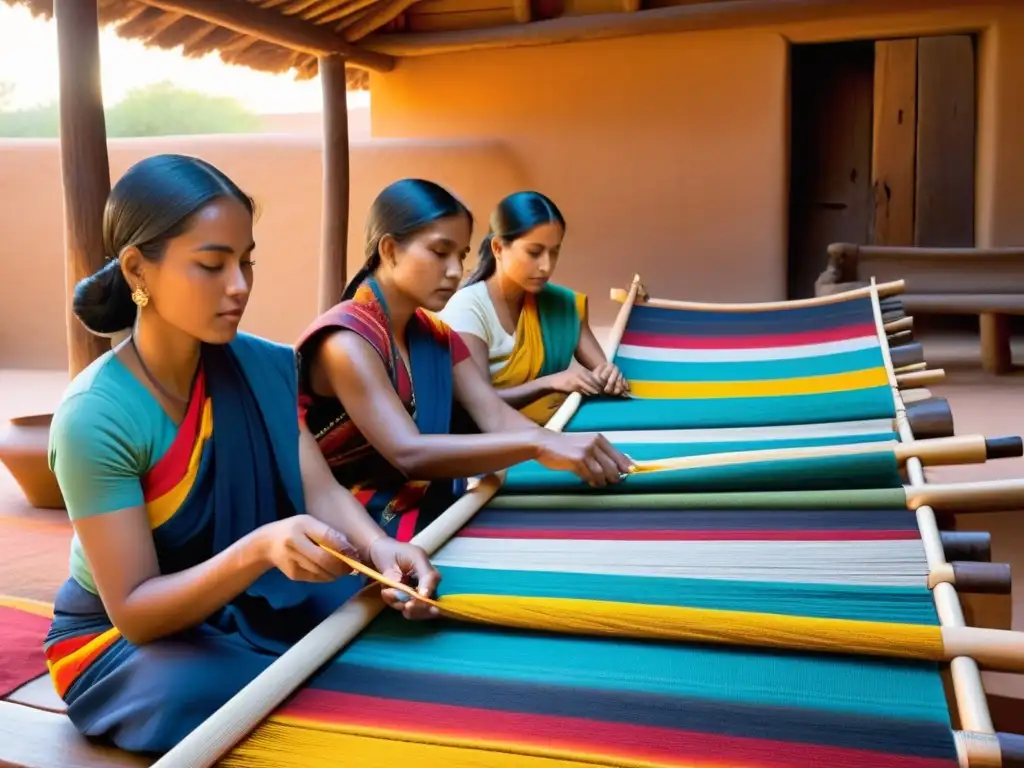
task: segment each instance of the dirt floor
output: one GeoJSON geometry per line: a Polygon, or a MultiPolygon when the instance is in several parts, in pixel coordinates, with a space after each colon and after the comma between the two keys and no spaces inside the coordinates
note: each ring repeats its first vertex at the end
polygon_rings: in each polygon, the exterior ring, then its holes
{"type": "MultiPolygon", "coordinates": [[[[66,578],[70,525],[62,512],[33,509],[28,506],[10,475],[0,465],[0,593],[49,601],[60,583],[66,578]]],[[[969,337],[923,339],[930,368],[944,367],[948,375],[948,383],[930,388],[934,394],[947,397],[951,404],[958,434],[980,433],[990,436],[1015,434],[1024,436],[1024,370],[1004,377],[987,376],[979,369],[977,341],[969,337]]],[[[0,370],[0,426],[11,416],[52,411],[66,382],[66,375],[58,372],[0,370]]],[[[932,482],[1024,477],[1024,459],[1013,459],[977,466],[939,468],[929,474],[932,482]]],[[[1024,554],[1024,525],[1013,525],[1011,532],[994,534],[993,560],[1014,560],[1024,554]]],[[[1016,351],[1016,359],[1024,361],[1024,343],[1016,351]]],[[[1009,521],[1002,515],[1002,524],[992,526],[1005,530],[1009,521]]],[[[1015,574],[1024,582],[1023,563],[1015,574]]],[[[978,523],[989,525],[988,515],[978,523]]],[[[1024,587],[1014,590],[1020,597],[1024,587]]]]}

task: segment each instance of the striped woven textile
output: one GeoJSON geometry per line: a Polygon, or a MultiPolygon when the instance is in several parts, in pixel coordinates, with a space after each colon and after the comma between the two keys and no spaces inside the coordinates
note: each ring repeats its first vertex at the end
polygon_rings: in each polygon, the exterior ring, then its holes
{"type": "MultiPolygon", "coordinates": [[[[637,460],[769,447],[877,443],[877,453],[700,470],[670,471],[629,478],[610,495],[589,489],[572,476],[527,463],[512,469],[501,492],[433,557],[443,576],[440,595],[504,595],[770,613],[781,616],[871,620],[905,628],[939,625],[926,580],[928,569],[914,514],[908,511],[892,446],[895,407],[870,301],[857,299],[816,308],[729,314],[634,307],[615,359],[632,384],[636,399],[586,402],[567,426],[571,430],[601,430],[637,460]]],[[[520,631],[444,620],[413,625],[386,611],[303,686],[222,762],[229,766],[408,766],[703,768],[887,768],[949,768],[958,765],[950,719],[937,664],[841,654],[785,652],[763,648],[520,631]]]]}
{"type": "Polygon", "coordinates": [[[846,420],[891,419],[895,412],[870,298],[856,298],[845,302],[781,310],[749,312],[707,312],[635,305],[614,360],[631,384],[633,401],[603,400],[585,403],[567,425],[566,431],[687,429],[811,424],[846,420]]]}

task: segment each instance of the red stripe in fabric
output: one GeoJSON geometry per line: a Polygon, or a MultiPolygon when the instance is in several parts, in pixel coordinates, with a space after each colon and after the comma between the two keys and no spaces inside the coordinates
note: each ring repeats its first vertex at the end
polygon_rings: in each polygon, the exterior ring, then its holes
{"type": "Polygon", "coordinates": [[[73,653],[98,637],[101,633],[91,633],[69,638],[54,643],[46,649],[46,659],[52,663],[57,661],[73,653]]]}
{"type": "Polygon", "coordinates": [[[185,475],[200,428],[203,409],[206,401],[204,373],[201,369],[197,376],[188,408],[184,418],[169,449],[164,455],[143,477],[141,482],[145,500],[149,502],[162,496],[175,487],[185,475]]]}
{"type": "Polygon", "coordinates": [[[642,530],[495,528],[472,526],[460,532],[458,537],[505,539],[532,539],[638,541],[864,541],[913,540],[919,538],[919,532],[910,530],[807,530],[803,529],[783,530],[642,530]]]}
{"type": "Polygon", "coordinates": [[[749,349],[779,347],[790,347],[842,341],[865,337],[877,337],[877,332],[873,325],[857,325],[830,329],[812,330],[789,334],[708,336],[662,334],[631,331],[624,332],[621,344],[665,349],[749,349]]]}
{"type": "Polygon", "coordinates": [[[414,537],[419,510],[412,510],[401,515],[399,521],[398,529],[395,537],[398,542],[409,542],[414,537]]]}
{"type": "Polygon", "coordinates": [[[306,719],[317,723],[381,728],[385,723],[400,731],[429,735],[504,742],[508,744],[568,750],[580,753],[612,755],[673,765],[693,765],[754,766],[761,768],[863,768],[949,768],[949,761],[806,744],[736,737],[574,718],[478,709],[304,689],[288,704],[278,711],[279,715],[306,719]],[[401,718],[396,721],[395,712],[401,712],[401,718]]]}

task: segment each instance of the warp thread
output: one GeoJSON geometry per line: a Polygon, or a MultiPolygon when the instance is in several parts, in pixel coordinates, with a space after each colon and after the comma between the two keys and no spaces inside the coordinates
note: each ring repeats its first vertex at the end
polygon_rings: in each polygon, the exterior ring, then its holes
{"type": "Polygon", "coordinates": [[[354,570],[411,599],[419,600],[437,608],[442,616],[468,622],[539,631],[782,648],[791,650],[873,655],[937,661],[943,660],[944,646],[940,627],[844,619],[830,619],[750,612],[564,598],[459,594],[435,599],[421,595],[410,586],[394,581],[366,566],[321,544],[323,548],[354,570]]]}

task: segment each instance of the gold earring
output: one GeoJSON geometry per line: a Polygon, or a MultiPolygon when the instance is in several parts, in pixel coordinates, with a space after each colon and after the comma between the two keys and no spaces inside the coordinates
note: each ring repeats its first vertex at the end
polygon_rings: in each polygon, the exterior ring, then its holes
{"type": "Polygon", "coordinates": [[[149,302],[149,294],[142,286],[136,288],[131,297],[134,303],[141,308],[145,307],[149,302]]]}

